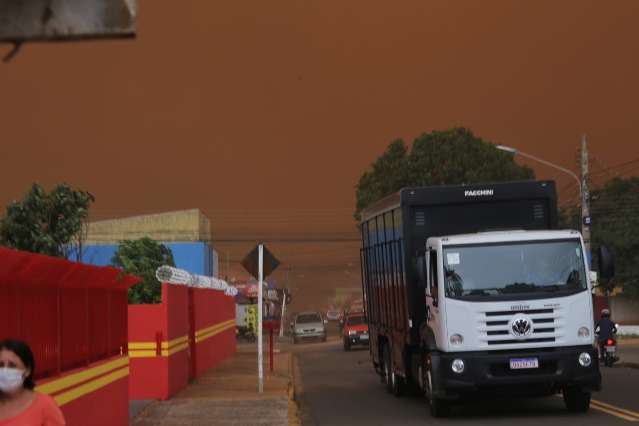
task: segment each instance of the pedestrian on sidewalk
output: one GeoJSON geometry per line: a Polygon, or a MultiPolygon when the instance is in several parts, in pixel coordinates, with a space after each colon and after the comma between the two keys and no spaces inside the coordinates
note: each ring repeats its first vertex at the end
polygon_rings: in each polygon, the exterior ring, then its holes
{"type": "Polygon", "coordinates": [[[20,340],[7,339],[0,341],[0,426],[62,426],[66,424],[62,413],[50,396],[34,391],[35,384],[33,379],[35,372],[35,362],[33,354],[29,346],[20,340]]]}

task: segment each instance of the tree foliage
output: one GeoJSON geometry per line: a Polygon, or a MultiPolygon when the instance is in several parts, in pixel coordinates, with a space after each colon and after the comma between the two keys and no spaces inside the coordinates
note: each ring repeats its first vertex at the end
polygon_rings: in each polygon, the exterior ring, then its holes
{"type": "Polygon", "coordinates": [[[624,178],[616,178],[608,181],[603,188],[592,191],[591,200],[591,210],[592,224],[591,229],[593,250],[603,244],[609,248],[613,254],[615,265],[615,276],[610,283],[602,283],[610,289],[616,286],[622,287],[624,295],[639,299],[639,177],[624,178]]]}
{"type": "Polygon", "coordinates": [[[534,172],[528,167],[514,163],[513,154],[496,149],[494,145],[475,136],[470,130],[463,128],[454,128],[449,130],[426,133],[416,138],[409,154],[406,144],[401,139],[393,141],[382,155],[372,165],[372,169],[362,175],[356,188],[356,209],[355,216],[358,220],[361,210],[372,203],[404,187],[411,186],[424,186],[450,184],[464,184],[494,182],[515,180],[534,179],[534,172]]]}
{"type": "Polygon", "coordinates": [[[68,257],[71,243],[75,240],[81,240],[83,225],[88,216],[90,205],[96,200],[90,192],[74,190],[67,184],[59,184],[48,193],[38,184],[34,184],[30,190],[21,201],[15,201],[8,205],[5,216],[0,221],[0,244],[16,249],[53,256],[68,257]]]}
{"type": "Polygon", "coordinates": [[[161,286],[155,275],[157,268],[163,265],[175,266],[172,251],[167,247],[147,237],[136,240],[122,241],[111,261],[112,265],[123,269],[124,272],[138,276],[143,281],[129,289],[129,303],[136,304],[149,304],[161,302],[161,286]]]}

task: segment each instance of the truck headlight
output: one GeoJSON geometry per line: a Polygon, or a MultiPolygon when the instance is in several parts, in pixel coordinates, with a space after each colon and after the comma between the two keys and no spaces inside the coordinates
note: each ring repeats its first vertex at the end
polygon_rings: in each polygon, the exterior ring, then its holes
{"type": "Polygon", "coordinates": [[[590,336],[590,332],[589,328],[585,327],[580,327],[578,330],[578,337],[582,338],[586,338],[590,336]]]}
{"type": "Polygon", "coordinates": [[[451,368],[453,372],[457,374],[461,374],[464,370],[465,366],[464,361],[461,359],[454,359],[451,365],[451,368]]]}
{"type": "Polygon", "coordinates": [[[463,336],[459,334],[454,334],[450,336],[449,340],[452,346],[453,345],[461,345],[463,342],[463,336]]]}
{"type": "Polygon", "coordinates": [[[592,359],[589,353],[585,352],[582,352],[579,356],[578,360],[580,365],[583,367],[588,367],[591,365],[592,359]]]}
{"type": "Polygon", "coordinates": [[[357,331],[353,330],[349,330],[348,332],[349,336],[356,335],[357,333],[357,331]]]}

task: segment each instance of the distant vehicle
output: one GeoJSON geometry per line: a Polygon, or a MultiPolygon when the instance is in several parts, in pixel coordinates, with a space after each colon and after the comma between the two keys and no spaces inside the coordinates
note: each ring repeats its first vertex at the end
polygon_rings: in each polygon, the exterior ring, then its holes
{"type": "Polygon", "coordinates": [[[356,313],[352,313],[346,317],[343,330],[343,342],[345,351],[350,351],[353,345],[369,346],[369,335],[367,319],[363,312],[358,312],[356,313]]]}
{"type": "Polygon", "coordinates": [[[328,310],[326,314],[326,318],[331,321],[335,321],[339,320],[340,316],[340,312],[337,310],[328,310]]]}
{"type": "Polygon", "coordinates": [[[345,320],[347,316],[353,313],[364,313],[365,311],[362,301],[357,301],[346,307],[341,311],[340,310],[338,319],[340,331],[343,330],[345,320]]]}
{"type": "Polygon", "coordinates": [[[307,312],[302,312],[297,314],[291,324],[293,335],[293,343],[296,344],[303,340],[320,340],[324,342],[326,341],[327,337],[326,325],[328,321],[322,319],[321,313],[314,311],[309,311],[307,312]]]}

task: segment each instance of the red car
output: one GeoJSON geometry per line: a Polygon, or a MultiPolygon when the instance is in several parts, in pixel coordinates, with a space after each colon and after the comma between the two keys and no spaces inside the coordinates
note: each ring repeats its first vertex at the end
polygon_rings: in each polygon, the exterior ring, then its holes
{"type": "Polygon", "coordinates": [[[349,352],[353,345],[359,345],[368,346],[369,342],[369,334],[367,320],[364,312],[351,312],[346,317],[343,329],[343,334],[344,350],[349,352]]]}

